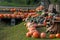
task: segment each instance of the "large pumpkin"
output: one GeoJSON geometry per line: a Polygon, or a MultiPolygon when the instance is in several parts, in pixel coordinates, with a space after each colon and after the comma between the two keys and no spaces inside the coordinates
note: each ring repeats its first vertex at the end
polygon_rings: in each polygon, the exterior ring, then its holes
{"type": "Polygon", "coordinates": [[[60,33],[57,33],[56,36],[58,38],[60,38],[60,33]]]}
{"type": "Polygon", "coordinates": [[[37,38],[39,38],[39,34],[40,36],[39,32],[34,32],[32,36],[32,37],[37,38]]]}
{"type": "Polygon", "coordinates": [[[40,35],[41,38],[46,38],[46,33],[42,32],[40,35]]]}
{"type": "Polygon", "coordinates": [[[55,34],[51,34],[50,33],[49,38],[53,39],[51,38],[55,38],[55,34]]]}

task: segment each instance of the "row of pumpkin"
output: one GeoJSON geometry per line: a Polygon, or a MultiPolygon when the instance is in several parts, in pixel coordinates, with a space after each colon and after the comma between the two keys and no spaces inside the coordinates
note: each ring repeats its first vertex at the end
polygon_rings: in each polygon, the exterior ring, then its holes
{"type": "Polygon", "coordinates": [[[17,12],[13,12],[15,13],[11,14],[5,13],[7,14],[0,13],[0,18],[26,18],[30,16],[35,17],[39,15],[34,12],[35,13],[29,13],[17,12]]]}
{"type": "MultiPolygon", "coordinates": [[[[20,11],[24,12],[23,9],[19,8],[0,8],[0,10],[5,11],[15,12],[16,11],[20,11]]],[[[40,6],[35,9],[28,9],[27,11],[25,10],[27,12],[33,12],[40,11],[44,9],[44,6],[40,5],[42,6],[40,6]]]]}

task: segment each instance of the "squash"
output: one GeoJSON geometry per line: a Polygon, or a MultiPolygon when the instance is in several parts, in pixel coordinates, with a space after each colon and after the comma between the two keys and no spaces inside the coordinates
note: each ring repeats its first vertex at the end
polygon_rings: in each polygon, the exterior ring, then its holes
{"type": "Polygon", "coordinates": [[[56,36],[58,38],[60,38],[60,33],[57,33],[56,36]]]}
{"type": "Polygon", "coordinates": [[[4,18],[3,14],[0,14],[0,18],[4,18]]]}
{"type": "Polygon", "coordinates": [[[55,34],[50,34],[49,37],[51,39],[55,38],[55,34]]]}
{"type": "Polygon", "coordinates": [[[41,38],[46,38],[46,33],[42,32],[40,35],[41,38]]]}
{"type": "Polygon", "coordinates": [[[39,31],[38,33],[37,31],[33,33],[32,37],[37,38],[39,38],[39,34],[40,36],[39,31]]]}

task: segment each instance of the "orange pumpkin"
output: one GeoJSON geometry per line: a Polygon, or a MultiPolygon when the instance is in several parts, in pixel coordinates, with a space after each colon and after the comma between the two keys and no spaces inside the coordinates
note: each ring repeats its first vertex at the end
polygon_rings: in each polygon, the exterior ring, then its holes
{"type": "Polygon", "coordinates": [[[46,33],[42,32],[40,35],[41,38],[46,38],[46,33]]]}
{"type": "Polygon", "coordinates": [[[0,14],[0,18],[3,18],[3,14],[0,14]]]}
{"type": "Polygon", "coordinates": [[[20,18],[20,15],[16,15],[16,18],[20,18]]]}
{"type": "Polygon", "coordinates": [[[20,18],[24,19],[24,15],[23,14],[19,16],[22,17],[20,18]]]}
{"type": "Polygon", "coordinates": [[[49,38],[53,39],[51,38],[55,38],[55,34],[51,34],[50,33],[49,38]]]}
{"type": "Polygon", "coordinates": [[[11,8],[10,10],[11,12],[15,12],[17,10],[15,8],[11,8]]]}
{"type": "Polygon", "coordinates": [[[26,37],[31,37],[31,33],[29,32],[27,32],[26,35],[26,37]]]}
{"type": "Polygon", "coordinates": [[[16,15],[19,13],[15,12],[13,13],[16,15]]]}
{"type": "Polygon", "coordinates": [[[40,36],[39,32],[34,32],[32,36],[32,37],[37,38],[39,38],[39,34],[40,36]]]}
{"type": "Polygon", "coordinates": [[[7,14],[7,17],[10,18],[11,18],[11,14],[7,14]]]}
{"type": "Polygon", "coordinates": [[[11,14],[11,18],[16,18],[16,15],[15,14],[11,14]]]}
{"type": "Polygon", "coordinates": [[[7,14],[3,14],[4,18],[7,18],[7,14]]]}
{"type": "Polygon", "coordinates": [[[56,36],[58,38],[60,38],[60,33],[57,33],[56,36]]]}

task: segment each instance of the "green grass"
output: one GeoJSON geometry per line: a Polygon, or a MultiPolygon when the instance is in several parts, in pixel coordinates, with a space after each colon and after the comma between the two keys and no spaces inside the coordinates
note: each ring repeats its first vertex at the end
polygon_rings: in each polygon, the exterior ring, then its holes
{"type": "Polygon", "coordinates": [[[3,1],[5,2],[0,2],[0,5],[3,6],[11,6],[15,7],[13,6],[17,7],[24,6],[22,7],[27,6],[36,6],[34,5],[30,4],[32,5],[27,5],[27,4],[23,2],[19,3],[9,2],[11,3],[7,2],[3,1]]]}
{"type": "MultiPolygon", "coordinates": [[[[23,22],[15,26],[11,26],[3,24],[0,24],[0,40],[60,40],[60,39],[55,39],[57,38],[53,39],[49,39],[47,38],[45,39],[35,38],[29,37],[29,38],[25,36],[25,35],[27,31],[26,27],[23,25],[25,23],[23,22]]],[[[40,31],[45,31],[41,29],[40,29],[40,31]]]]}

